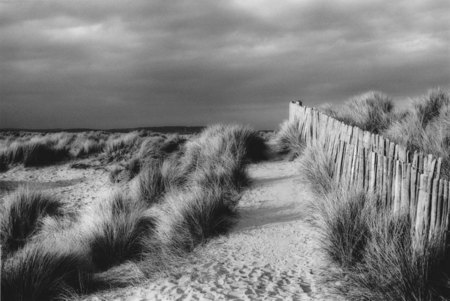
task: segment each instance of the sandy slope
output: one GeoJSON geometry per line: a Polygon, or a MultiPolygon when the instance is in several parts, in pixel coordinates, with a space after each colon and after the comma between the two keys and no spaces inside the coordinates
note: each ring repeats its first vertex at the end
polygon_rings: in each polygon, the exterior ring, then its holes
{"type": "Polygon", "coordinates": [[[98,168],[78,169],[70,168],[70,163],[60,165],[50,166],[42,168],[25,168],[22,166],[18,166],[4,173],[0,173],[0,199],[4,197],[9,192],[13,191],[19,186],[27,186],[33,189],[43,189],[72,204],[77,208],[81,208],[90,203],[100,200],[113,188],[108,179],[108,171],[104,168],[98,168]]]}
{"type": "Polygon", "coordinates": [[[194,255],[191,263],[157,280],[136,287],[112,291],[88,298],[88,300],[270,300],[341,300],[339,296],[330,294],[327,288],[320,284],[321,274],[326,273],[327,265],[318,243],[318,231],[307,222],[308,217],[305,211],[306,204],[311,195],[305,186],[299,182],[296,166],[291,162],[270,162],[251,166],[249,172],[255,183],[244,194],[240,204],[241,220],[229,235],[213,239],[194,255]]]}

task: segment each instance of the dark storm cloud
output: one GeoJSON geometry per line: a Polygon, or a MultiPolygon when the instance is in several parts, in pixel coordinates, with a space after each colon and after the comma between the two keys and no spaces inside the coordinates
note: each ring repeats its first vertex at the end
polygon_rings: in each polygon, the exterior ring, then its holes
{"type": "Polygon", "coordinates": [[[321,1],[288,1],[281,4],[275,1],[205,1],[90,1],[0,2],[0,127],[125,127],[174,124],[196,125],[221,121],[249,123],[261,128],[274,128],[286,115],[288,99],[303,98],[307,103],[338,102],[358,93],[373,89],[381,90],[397,98],[420,95],[433,86],[449,87],[450,80],[449,55],[450,24],[447,19],[450,8],[448,1],[363,1],[336,1],[331,4],[321,1]]]}

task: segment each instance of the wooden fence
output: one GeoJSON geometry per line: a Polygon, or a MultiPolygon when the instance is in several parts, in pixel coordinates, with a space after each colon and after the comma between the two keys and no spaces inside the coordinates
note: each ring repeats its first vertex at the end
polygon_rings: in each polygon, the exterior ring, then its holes
{"type": "Polygon", "coordinates": [[[334,160],[334,178],[343,188],[356,187],[378,193],[383,203],[391,208],[392,214],[408,214],[411,220],[414,245],[416,249],[425,244],[432,238],[441,235],[445,236],[449,225],[450,203],[450,185],[447,180],[441,179],[440,175],[442,159],[416,152],[411,153],[403,146],[396,144],[381,136],[362,130],[357,127],[347,125],[312,108],[305,107],[297,102],[291,102],[289,109],[289,121],[297,123],[302,137],[308,143],[317,143],[319,147],[323,147],[334,160]]]}

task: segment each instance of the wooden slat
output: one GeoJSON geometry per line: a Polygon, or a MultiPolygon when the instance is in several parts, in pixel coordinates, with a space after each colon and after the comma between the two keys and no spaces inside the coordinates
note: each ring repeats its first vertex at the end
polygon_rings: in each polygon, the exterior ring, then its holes
{"type": "Polygon", "coordinates": [[[355,144],[353,146],[353,151],[351,165],[350,175],[351,183],[355,183],[355,173],[358,156],[357,155],[358,150],[358,146],[359,145],[355,144]]]}
{"type": "Polygon", "coordinates": [[[431,163],[430,161],[428,165],[429,169],[428,178],[429,184],[427,184],[431,187],[432,187],[432,183],[434,178],[434,168],[436,164],[436,159],[431,158],[431,163]]]}
{"type": "Polygon", "coordinates": [[[436,163],[433,164],[435,158],[434,158],[432,154],[428,154],[428,164],[430,164],[429,167],[429,172],[430,174],[434,174],[435,166],[436,163]]]}
{"type": "Polygon", "coordinates": [[[442,159],[440,156],[438,159],[437,157],[437,160],[435,172],[435,178],[439,178],[438,179],[441,177],[441,173],[442,159]]]}
{"type": "Polygon", "coordinates": [[[387,206],[389,202],[387,198],[389,182],[388,171],[388,164],[389,158],[383,156],[383,161],[382,159],[383,166],[382,170],[383,176],[382,190],[381,194],[382,202],[385,206],[387,206]]]}
{"type": "MultiPolygon", "coordinates": [[[[418,177],[417,160],[413,161],[411,168],[410,189],[410,215],[412,223],[414,223],[416,218],[417,205],[418,199],[417,188],[415,188],[419,186],[418,179],[418,177]]],[[[417,155],[415,159],[418,159],[417,155]]]]}
{"type": "Polygon", "coordinates": [[[436,217],[437,223],[436,227],[437,226],[440,230],[442,226],[443,204],[443,197],[444,181],[443,179],[439,179],[438,197],[437,206],[438,211],[436,217]]]}
{"type": "Polygon", "coordinates": [[[429,158],[427,156],[423,156],[423,167],[424,173],[425,173],[429,174],[430,173],[429,162],[428,163],[429,159],[428,161],[429,158]]]}
{"type": "Polygon", "coordinates": [[[396,160],[400,159],[399,158],[399,145],[396,145],[395,149],[394,158],[396,160]]]}
{"type": "Polygon", "coordinates": [[[399,152],[398,150],[399,159],[401,162],[405,162],[407,161],[406,158],[406,148],[404,146],[400,145],[398,146],[399,152]]]}
{"type": "Polygon", "coordinates": [[[339,181],[341,180],[342,174],[342,167],[343,159],[345,151],[345,142],[341,141],[341,142],[339,145],[339,149],[338,160],[336,166],[336,180],[339,181]]]}
{"type": "Polygon", "coordinates": [[[380,136],[380,152],[381,156],[385,156],[386,155],[385,152],[385,141],[384,136],[383,138],[380,134],[379,138],[380,136]]]}
{"type": "Polygon", "coordinates": [[[401,189],[402,190],[401,195],[401,212],[402,214],[407,213],[409,213],[410,203],[410,185],[411,169],[411,165],[405,162],[404,162],[402,163],[401,164],[402,168],[401,189]]]}
{"type": "Polygon", "coordinates": [[[303,132],[303,136],[306,142],[309,143],[310,141],[310,113],[311,109],[307,107],[305,109],[305,114],[303,132]]]}
{"type": "Polygon", "coordinates": [[[364,131],[364,147],[369,150],[370,150],[370,132],[366,131],[364,131]]]}
{"type": "Polygon", "coordinates": [[[439,180],[437,179],[433,179],[431,189],[432,187],[431,195],[431,199],[430,218],[429,237],[434,237],[435,232],[437,228],[436,226],[438,210],[437,208],[438,200],[438,184],[439,180]]]}
{"type": "Polygon", "coordinates": [[[387,164],[387,171],[386,190],[386,204],[388,208],[391,208],[392,202],[392,187],[393,171],[392,173],[393,167],[393,159],[390,157],[388,157],[387,164]]]}
{"type": "Polygon", "coordinates": [[[369,149],[365,148],[364,155],[364,167],[365,165],[364,174],[365,191],[367,191],[369,190],[370,182],[370,176],[371,162],[370,158],[371,156],[371,152],[369,149]]]}
{"type": "Polygon", "coordinates": [[[371,152],[370,154],[370,158],[369,177],[369,191],[371,192],[375,192],[376,173],[376,154],[375,152],[371,152]]]}
{"type": "Polygon", "coordinates": [[[395,147],[396,145],[392,142],[391,144],[390,142],[389,151],[389,156],[393,161],[395,158],[395,147]]]}
{"type": "Polygon", "coordinates": [[[443,201],[442,208],[443,206],[442,219],[443,229],[448,229],[448,218],[450,214],[449,207],[450,202],[449,199],[450,195],[449,190],[450,186],[448,181],[446,180],[444,180],[443,197],[443,201]]]}
{"type": "Polygon", "coordinates": [[[354,126],[350,126],[349,129],[349,143],[353,145],[355,144],[354,141],[354,136],[355,128],[354,126]]]}
{"type": "Polygon", "coordinates": [[[421,174],[420,177],[418,206],[417,207],[416,221],[414,235],[413,248],[419,251],[424,247],[424,243],[427,238],[429,222],[429,201],[428,178],[428,174],[421,174]]]}
{"type": "Polygon", "coordinates": [[[396,159],[395,165],[395,169],[394,188],[393,209],[394,215],[396,215],[400,214],[401,202],[401,168],[400,161],[396,159]]]}
{"type": "MultiPolygon", "coordinates": [[[[358,177],[360,180],[360,186],[358,186],[362,189],[364,188],[366,184],[365,183],[365,151],[364,147],[361,147],[360,146],[359,159],[358,177]]],[[[362,146],[363,141],[361,139],[361,146],[362,146]]]]}
{"type": "Polygon", "coordinates": [[[383,168],[384,164],[383,160],[384,156],[383,156],[379,153],[378,153],[377,172],[377,179],[376,186],[377,190],[376,190],[378,194],[381,194],[383,190],[384,181],[383,176],[383,168]]]}
{"type": "Polygon", "coordinates": [[[344,185],[348,188],[349,186],[352,182],[351,176],[351,172],[353,157],[354,145],[350,144],[349,143],[348,151],[346,155],[347,157],[345,167],[345,175],[346,173],[344,185]]]}
{"type": "Polygon", "coordinates": [[[341,175],[340,183],[345,183],[346,177],[347,168],[348,162],[348,153],[349,149],[351,146],[345,140],[345,147],[342,160],[341,175]]]}
{"type": "Polygon", "coordinates": [[[363,149],[364,145],[364,132],[363,130],[359,130],[358,133],[358,139],[359,143],[362,147],[363,149]]]}

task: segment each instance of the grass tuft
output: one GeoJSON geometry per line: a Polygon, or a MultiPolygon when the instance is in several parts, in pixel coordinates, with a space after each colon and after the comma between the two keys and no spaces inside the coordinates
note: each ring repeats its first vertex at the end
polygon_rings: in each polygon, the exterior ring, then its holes
{"type": "Polygon", "coordinates": [[[441,157],[443,161],[442,164],[442,175],[449,180],[450,176],[450,102],[448,93],[438,89],[430,91],[428,96],[415,100],[413,109],[407,112],[403,118],[393,123],[384,133],[387,138],[396,143],[406,146],[409,150],[432,154],[437,157],[441,157]]]}
{"type": "Polygon", "coordinates": [[[140,172],[139,176],[134,181],[131,186],[131,193],[134,199],[145,202],[149,206],[156,203],[160,202],[162,197],[165,192],[169,189],[168,184],[165,180],[161,170],[161,161],[157,160],[153,160],[153,164],[147,164],[146,168],[140,172]]]}
{"type": "Polygon", "coordinates": [[[235,208],[238,198],[233,192],[225,191],[217,186],[209,189],[202,187],[194,187],[187,192],[183,191],[178,191],[168,194],[162,204],[156,208],[157,218],[156,236],[163,244],[171,249],[186,251],[191,251],[199,244],[204,243],[212,237],[225,233],[233,226],[236,221],[237,214],[235,208]]]}
{"type": "Polygon", "coordinates": [[[300,156],[303,152],[306,146],[306,142],[303,138],[302,133],[302,129],[298,127],[300,123],[298,119],[291,121],[284,121],[281,126],[279,131],[276,134],[271,141],[271,147],[274,153],[287,156],[291,160],[292,160],[300,156]]]}
{"type": "Polygon", "coordinates": [[[353,97],[342,105],[335,108],[331,107],[323,108],[325,114],[326,114],[349,125],[356,126],[364,130],[378,134],[389,127],[392,122],[394,117],[393,110],[394,106],[391,98],[380,92],[372,91],[353,97]]]}
{"type": "Polygon", "coordinates": [[[2,258],[10,255],[14,252],[21,248],[29,241],[31,237],[39,231],[43,222],[46,217],[61,218],[65,216],[74,214],[66,207],[68,206],[55,198],[45,193],[37,191],[33,191],[22,187],[8,197],[6,199],[3,205],[0,222],[1,228],[2,258]]]}
{"type": "Polygon", "coordinates": [[[154,222],[151,218],[144,215],[145,208],[145,204],[129,199],[118,193],[115,193],[108,198],[95,209],[96,213],[94,217],[96,219],[95,226],[90,241],[90,247],[92,254],[92,261],[98,270],[103,271],[114,266],[122,263],[127,260],[135,260],[139,259],[143,247],[141,240],[143,236],[150,235],[154,226],[154,222]]]}
{"type": "Polygon", "coordinates": [[[29,244],[19,251],[13,257],[9,258],[2,262],[1,285],[1,296],[2,300],[27,300],[31,301],[50,300],[64,300],[77,294],[86,291],[90,277],[90,271],[89,264],[84,254],[72,246],[70,249],[61,242],[55,239],[51,239],[37,243],[29,244]]]}
{"type": "Polygon", "coordinates": [[[307,181],[315,194],[319,196],[325,196],[334,189],[334,182],[333,178],[334,172],[334,162],[330,155],[322,148],[318,146],[309,145],[305,148],[304,152],[299,161],[299,169],[303,179],[307,181]]]}

